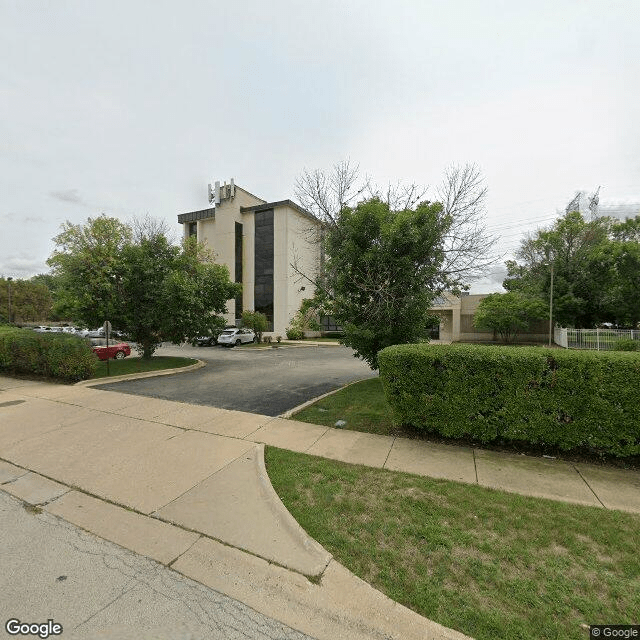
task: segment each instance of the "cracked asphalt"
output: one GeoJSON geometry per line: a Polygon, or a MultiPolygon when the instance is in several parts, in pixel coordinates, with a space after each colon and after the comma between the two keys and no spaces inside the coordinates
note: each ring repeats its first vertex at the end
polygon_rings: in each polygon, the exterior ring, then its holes
{"type": "Polygon", "coordinates": [[[45,623],[49,618],[63,626],[62,636],[50,636],[82,640],[100,639],[105,640],[218,640],[312,640],[309,636],[299,633],[235,600],[191,580],[166,567],[95,536],[45,512],[28,508],[18,500],[0,491],[0,582],[2,627],[0,637],[13,637],[5,629],[6,621],[13,618],[28,623],[45,623]]]}
{"type": "Polygon", "coordinates": [[[279,415],[315,397],[338,388],[349,382],[378,375],[362,361],[353,357],[353,350],[340,346],[313,346],[258,349],[253,348],[195,347],[185,345],[161,347],[157,355],[178,355],[205,360],[207,367],[177,375],[102,384],[98,388],[127,393],[273,416],[279,415]]]}

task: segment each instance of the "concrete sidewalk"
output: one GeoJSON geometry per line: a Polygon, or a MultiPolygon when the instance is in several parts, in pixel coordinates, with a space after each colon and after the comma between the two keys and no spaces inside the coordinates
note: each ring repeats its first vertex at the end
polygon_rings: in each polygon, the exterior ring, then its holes
{"type": "Polygon", "coordinates": [[[346,431],[277,418],[93,389],[0,378],[0,489],[113,542],[166,565],[188,577],[243,602],[297,630],[319,639],[360,638],[464,638],[461,634],[431,622],[385,597],[342,567],[318,544],[309,538],[280,502],[266,475],[262,452],[265,444],[348,462],[443,478],[600,507],[640,512],[640,473],[567,463],[346,431]]]}

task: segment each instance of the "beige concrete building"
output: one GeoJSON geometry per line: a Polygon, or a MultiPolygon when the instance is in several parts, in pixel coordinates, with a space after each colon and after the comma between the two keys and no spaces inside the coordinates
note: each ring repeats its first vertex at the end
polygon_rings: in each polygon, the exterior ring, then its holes
{"type": "Polygon", "coordinates": [[[268,202],[237,186],[232,179],[230,183],[210,185],[210,200],[213,207],[178,215],[178,222],[183,225],[184,237],[194,236],[213,250],[217,262],[229,268],[231,279],[243,285],[242,297],[228,303],[226,317],[228,324],[235,324],[241,317],[243,309],[264,312],[270,323],[269,329],[276,335],[284,336],[290,321],[298,310],[303,299],[314,296],[314,286],[302,274],[315,275],[320,261],[320,246],[314,241],[321,225],[317,219],[291,200],[268,202]]]}
{"type": "MultiPolygon", "coordinates": [[[[439,332],[438,339],[445,341],[457,342],[461,341],[478,342],[499,340],[499,336],[495,336],[491,330],[480,330],[474,327],[473,322],[474,315],[482,299],[490,294],[473,294],[463,293],[460,297],[449,293],[445,293],[434,300],[432,311],[440,317],[439,332]]],[[[530,333],[518,333],[517,342],[545,342],[548,338],[548,326],[545,320],[532,325],[530,333]]]]}

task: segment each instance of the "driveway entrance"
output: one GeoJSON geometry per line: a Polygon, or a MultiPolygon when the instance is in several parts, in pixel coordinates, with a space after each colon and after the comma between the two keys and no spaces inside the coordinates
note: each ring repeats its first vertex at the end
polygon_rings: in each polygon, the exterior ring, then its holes
{"type": "Polygon", "coordinates": [[[283,347],[262,349],[242,347],[232,348],[214,347],[168,346],[158,350],[157,355],[177,355],[196,358],[206,361],[207,367],[182,374],[103,384],[99,388],[134,394],[274,416],[279,415],[314,397],[338,388],[349,382],[376,376],[363,361],[354,358],[352,350],[342,346],[325,346],[283,347]]]}

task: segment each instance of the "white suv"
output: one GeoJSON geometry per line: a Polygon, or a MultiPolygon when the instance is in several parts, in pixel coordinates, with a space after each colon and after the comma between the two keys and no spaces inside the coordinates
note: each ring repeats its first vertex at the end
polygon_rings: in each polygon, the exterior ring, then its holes
{"type": "Polygon", "coordinates": [[[249,329],[240,329],[237,328],[233,329],[225,329],[219,336],[217,340],[218,344],[224,345],[229,347],[239,345],[245,343],[257,342],[257,338],[254,332],[249,329]]]}

